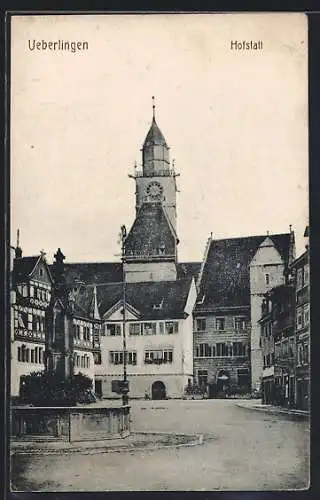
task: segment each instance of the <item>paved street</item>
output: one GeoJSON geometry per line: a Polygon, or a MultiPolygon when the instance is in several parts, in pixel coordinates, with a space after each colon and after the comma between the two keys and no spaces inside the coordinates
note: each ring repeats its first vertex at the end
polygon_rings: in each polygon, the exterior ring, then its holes
{"type": "Polygon", "coordinates": [[[24,489],[44,491],[168,490],[256,490],[299,489],[308,487],[309,423],[304,421],[294,421],[285,416],[278,416],[238,407],[236,400],[203,400],[197,401],[132,401],[132,411],[135,431],[173,431],[181,433],[201,433],[212,439],[204,440],[204,445],[192,447],[112,453],[93,455],[73,455],[25,457],[19,459],[19,483],[24,489]]]}

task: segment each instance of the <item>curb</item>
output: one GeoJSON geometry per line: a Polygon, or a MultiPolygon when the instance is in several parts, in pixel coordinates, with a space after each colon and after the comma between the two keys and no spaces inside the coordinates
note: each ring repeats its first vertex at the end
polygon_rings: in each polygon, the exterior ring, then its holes
{"type": "MultiPolygon", "coordinates": [[[[196,446],[204,444],[204,437],[202,434],[198,435],[192,434],[176,434],[173,432],[164,433],[158,432],[139,432],[140,435],[161,436],[165,437],[168,436],[175,436],[185,438],[191,440],[184,443],[171,444],[153,443],[149,443],[149,442],[136,446],[132,443],[122,443],[117,446],[103,446],[95,448],[86,448],[72,445],[68,447],[47,449],[39,447],[31,449],[24,448],[23,450],[15,449],[11,448],[10,453],[11,456],[23,455],[27,456],[33,455],[37,455],[76,454],[89,455],[107,453],[133,452],[142,450],[149,451],[155,451],[161,449],[165,449],[196,446]]],[[[26,441],[26,445],[30,444],[26,441]]]]}
{"type": "Polygon", "coordinates": [[[277,415],[286,416],[291,418],[304,420],[308,420],[310,419],[310,415],[306,413],[295,412],[294,410],[288,411],[284,409],[266,408],[261,408],[257,406],[247,406],[239,403],[237,406],[244,409],[262,412],[272,415],[277,415]]]}

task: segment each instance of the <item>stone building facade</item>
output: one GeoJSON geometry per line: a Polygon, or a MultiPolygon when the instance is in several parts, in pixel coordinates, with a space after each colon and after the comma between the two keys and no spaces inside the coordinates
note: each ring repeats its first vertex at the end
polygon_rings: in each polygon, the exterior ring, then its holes
{"type": "Polygon", "coordinates": [[[260,339],[260,326],[258,322],[261,316],[261,305],[264,293],[275,284],[283,282],[285,270],[289,263],[290,255],[294,253],[294,236],[292,232],[284,234],[215,240],[210,237],[203,265],[199,274],[198,287],[199,292],[194,312],[194,376],[197,383],[207,385],[209,396],[214,393],[233,389],[239,391],[260,388],[263,368],[260,339]]]}
{"type": "MultiPolygon", "coordinates": [[[[309,268],[309,249],[307,244],[306,250],[292,265],[292,271],[295,276],[296,283],[295,304],[296,334],[296,393],[295,398],[297,407],[306,410],[310,409],[310,347],[311,343],[310,332],[310,282],[309,277],[310,273],[309,268]]],[[[305,237],[308,238],[309,228],[306,228],[305,237]]]]}

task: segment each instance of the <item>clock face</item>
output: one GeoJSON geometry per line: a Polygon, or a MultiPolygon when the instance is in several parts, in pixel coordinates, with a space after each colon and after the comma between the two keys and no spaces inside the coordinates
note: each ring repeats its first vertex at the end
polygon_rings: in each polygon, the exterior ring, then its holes
{"type": "Polygon", "coordinates": [[[153,199],[159,199],[163,191],[163,188],[159,182],[153,181],[147,187],[146,191],[147,195],[153,199]]]}

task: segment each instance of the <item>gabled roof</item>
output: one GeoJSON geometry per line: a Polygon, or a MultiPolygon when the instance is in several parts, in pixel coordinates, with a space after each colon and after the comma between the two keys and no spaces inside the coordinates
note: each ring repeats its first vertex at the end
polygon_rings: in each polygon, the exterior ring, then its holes
{"type": "MultiPolygon", "coordinates": [[[[22,283],[28,281],[39,262],[42,260],[42,256],[40,255],[38,256],[30,256],[15,258],[13,262],[13,283],[22,283]]],[[[52,282],[52,275],[51,277],[50,267],[45,260],[43,260],[48,272],[49,276],[52,282]]]]}
{"type": "Polygon", "coordinates": [[[158,126],[154,117],[153,118],[151,125],[144,142],[144,146],[142,147],[145,147],[149,145],[158,145],[167,146],[165,139],[161,131],[158,126]]]}
{"type": "MultiPolygon", "coordinates": [[[[126,303],[136,309],[141,315],[141,319],[174,319],[183,318],[185,315],[184,311],[191,286],[192,278],[188,278],[175,281],[149,282],[131,283],[126,283],[126,303]],[[153,307],[162,303],[162,307],[159,309],[153,307]]],[[[123,284],[114,284],[97,286],[97,294],[99,310],[101,317],[123,298],[123,284]]]]}
{"type": "Polygon", "coordinates": [[[164,248],[163,255],[175,255],[176,235],[160,202],[158,203],[144,203],[142,204],[135,220],[126,240],[125,251],[127,257],[134,256],[161,256],[161,248],[164,248]]]}
{"type": "MultiPolygon", "coordinates": [[[[212,240],[204,267],[200,288],[199,297],[205,296],[202,304],[195,309],[199,310],[211,307],[230,307],[245,306],[250,304],[250,273],[249,266],[251,261],[262,242],[266,239],[266,235],[214,240],[212,240]]],[[[288,264],[290,240],[290,234],[268,235],[279,252],[285,264],[288,264]]]]}

